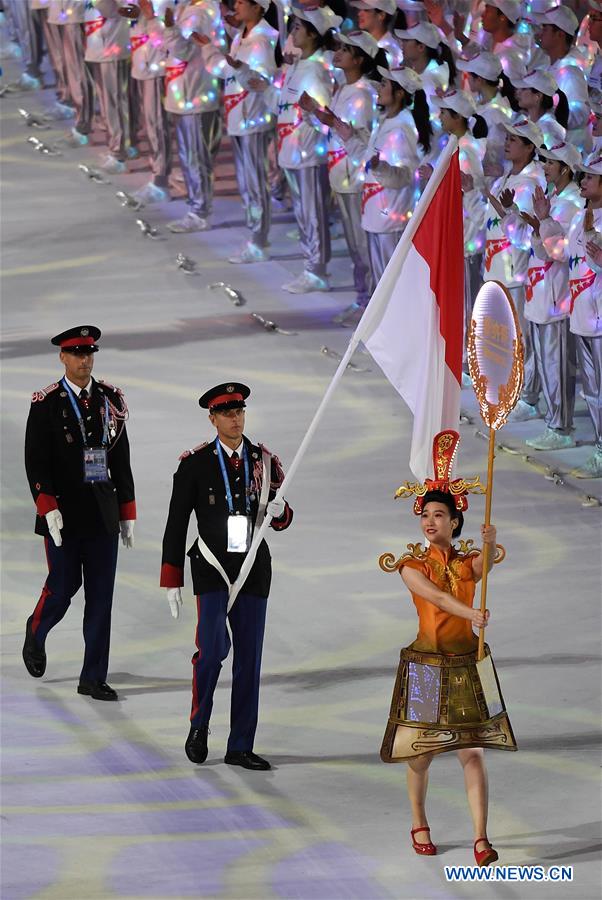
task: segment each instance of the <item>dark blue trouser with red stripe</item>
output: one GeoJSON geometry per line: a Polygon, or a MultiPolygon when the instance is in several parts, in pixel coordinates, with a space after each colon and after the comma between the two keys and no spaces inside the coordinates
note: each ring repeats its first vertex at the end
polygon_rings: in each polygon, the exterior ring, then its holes
{"type": "Polygon", "coordinates": [[[192,658],[193,667],[191,725],[195,727],[208,726],[213,704],[213,697],[223,661],[228,655],[232,643],[233,649],[230,730],[227,751],[251,751],[253,747],[258,718],[260,672],[267,603],[267,598],[241,592],[227,617],[232,631],[232,642],[229,637],[226,621],[228,593],[224,590],[197,595],[198,624],[196,634],[197,651],[192,658]]]}
{"type": "Polygon", "coordinates": [[[49,573],[31,619],[32,632],[38,644],[42,647],[50,630],[63,618],[69,607],[72,598],[84,583],[84,609],[83,630],[85,652],[80,681],[89,683],[106,682],[109,655],[112,603],[118,548],[118,535],[103,535],[86,538],[64,536],[61,547],[56,547],[52,538],[45,538],[45,544],[49,573]]]}

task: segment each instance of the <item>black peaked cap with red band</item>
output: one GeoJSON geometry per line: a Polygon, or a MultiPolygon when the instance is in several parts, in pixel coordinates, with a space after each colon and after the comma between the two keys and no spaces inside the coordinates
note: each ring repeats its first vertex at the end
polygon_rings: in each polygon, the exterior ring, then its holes
{"type": "Polygon", "coordinates": [[[210,413],[246,407],[245,401],[251,392],[249,387],[241,383],[233,382],[218,385],[207,391],[199,398],[199,405],[203,408],[208,409],[210,413]]]}
{"type": "Polygon", "coordinates": [[[100,348],[95,344],[101,335],[100,329],[95,326],[89,325],[84,325],[69,329],[55,336],[51,340],[52,344],[60,347],[61,351],[75,353],[96,353],[100,348]]]}

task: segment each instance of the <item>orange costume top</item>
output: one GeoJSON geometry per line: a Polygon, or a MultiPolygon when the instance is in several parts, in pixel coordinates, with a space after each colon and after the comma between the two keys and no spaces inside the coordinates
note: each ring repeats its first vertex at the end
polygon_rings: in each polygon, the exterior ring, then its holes
{"type": "MultiPolygon", "coordinates": [[[[419,630],[416,640],[410,645],[410,649],[452,655],[464,654],[476,650],[478,646],[478,637],[472,632],[472,622],[444,611],[414,592],[411,592],[419,617],[419,630]]],[[[445,552],[434,546],[430,546],[421,558],[410,558],[403,561],[403,566],[408,566],[420,572],[440,589],[452,595],[468,607],[472,607],[476,584],[472,566],[474,555],[466,556],[451,547],[445,552]]]]}

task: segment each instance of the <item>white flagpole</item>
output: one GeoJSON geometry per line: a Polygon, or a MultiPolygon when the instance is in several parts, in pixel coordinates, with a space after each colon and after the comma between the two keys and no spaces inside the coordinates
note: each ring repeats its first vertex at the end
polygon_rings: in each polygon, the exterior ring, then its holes
{"type": "MultiPolygon", "coordinates": [[[[457,147],[457,137],[451,136],[434,169],[433,173],[395,250],[350,341],[347,349],[331,381],[276,494],[276,499],[282,498],[301,462],[326,408],[357,346],[367,333],[372,331],[380,320],[391,294],[391,289],[398,277],[417,229],[433,197],[447,170],[451,158],[457,147]]],[[[271,522],[271,517],[267,514],[262,524],[253,537],[253,541],[236,580],[229,590],[228,612],[234,603],[254,562],[259,545],[264,537],[271,522]]]]}

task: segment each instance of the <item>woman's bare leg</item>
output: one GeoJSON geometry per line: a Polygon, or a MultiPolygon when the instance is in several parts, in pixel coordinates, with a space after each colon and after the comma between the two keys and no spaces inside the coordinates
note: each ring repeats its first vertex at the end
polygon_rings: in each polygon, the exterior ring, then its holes
{"type": "Polygon", "coordinates": [[[464,778],[468,802],[473,822],[475,840],[487,836],[488,796],[488,779],[485,764],[483,750],[479,748],[458,750],[457,755],[464,771],[464,778]]]}
{"type": "MultiPolygon", "coordinates": [[[[424,755],[408,761],[407,778],[408,794],[412,811],[412,829],[423,827],[428,827],[425,806],[428,783],[428,771],[433,755],[424,755]]],[[[414,839],[418,843],[429,843],[429,834],[425,832],[419,832],[414,839]]]]}

